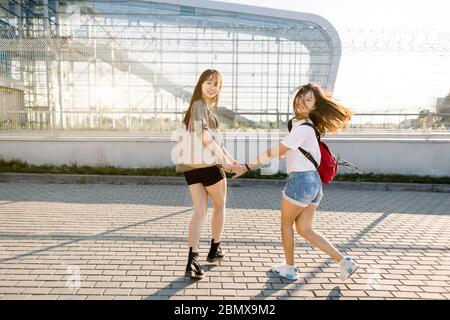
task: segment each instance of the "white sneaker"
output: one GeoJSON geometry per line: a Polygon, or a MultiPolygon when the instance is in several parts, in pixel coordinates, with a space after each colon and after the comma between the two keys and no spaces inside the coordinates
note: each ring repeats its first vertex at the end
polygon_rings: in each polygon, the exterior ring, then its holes
{"type": "Polygon", "coordinates": [[[347,279],[358,269],[359,265],[354,260],[349,257],[344,257],[339,263],[341,274],[340,278],[343,281],[347,279]]]}
{"type": "Polygon", "coordinates": [[[299,270],[297,267],[283,263],[283,264],[276,266],[272,267],[272,272],[278,276],[284,277],[290,280],[298,280],[298,274],[299,270]]]}

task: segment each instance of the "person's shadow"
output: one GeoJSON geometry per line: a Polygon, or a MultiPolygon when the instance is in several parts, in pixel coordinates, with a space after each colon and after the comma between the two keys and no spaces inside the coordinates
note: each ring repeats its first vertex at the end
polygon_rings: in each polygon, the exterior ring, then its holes
{"type": "Polygon", "coordinates": [[[293,283],[293,281],[290,281],[286,279],[277,276],[269,269],[265,271],[267,278],[266,282],[263,284],[259,294],[258,294],[251,299],[256,300],[263,300],[273,296],[278,291],[282,290],[286,287],[293,283]]]}
{"type": "MultiPolygon", "coordinates": [[[[270,297],[277,297],[278,299],[295,298],[295,295],[291,297],[290,295],[284,295],[278,296],[275,294],[276,292],[284,289],[291,284],[294,284],[293,290],[299,290],[305,284],[301,282],[294,282],[280,277],[280,282],[274,282],[274,277],[268,277],[268,279],[261,290],[260,294],[259,294],[252,298],[255,300],[262,300],[266,299],[270,297]]],[[[330,292],[326,298],[326,300],[338,300],[342,297],[341,290],[339,286],[335,286],[330,292]]],[[[309,297],[305,296],[306,299],[310,298],[314,298],[313,296],[309,297]]],[[[269,271],[265,273],[272,273],[269,271]]]]}
{"type": "MultiPolygon", "coordinates": [[[[177,279],[173,281],[163,288],[159,289],[154,293],[144,298],[143,300],[169,300],[171,297],[176,295],[176,293],[185,289],[193,284],[203,280],[198,279],[194,279],[184,276],[182,276],[177,279]]],[[[219,265],[216,264],[201,264],[206,274],[210,271],[215,267],[219,265]]],[[[183,296],[184,299],[187,299],[189,297],[183,296]]]]}
{"type": "MultiPolygon", "coordinates": [[[[277,292],[283,290],[290,285],[294,285],[299,290],[305,283],[297,281],[293,281],[274,275],[270,269],[265,271],[267,278],[266,282],[262,286],[259,293],[250,299],[255,300],[264,300],[273,297],[280,299],[284,299],[291,296],[285,295],[280,296],[276,295],[277,292]]],[[[202,280],[196,280],[188,277],[182,276],[168,284],[167,286],[158,290],[152,294],[144,298],[144,300],[168,300],[179,292],[196,283],[202,280]]],[[[338,285],[330,290],[330,292],[326,298],[326,300],[339,300],[342,296],[340,287],[338,285]]],[[[202,266],[207,273],[219,265],[216,264],[207,264],[202,266]]],[[[188,297],[183,295],[183,298],[188,297]]]]}
{"type": "Polygon", "coordinates": [[[336,286],[332,289],[331,290],[326,299],[329,300],[339,300],[341,296],[342,298],[341,290],[339,286],[336,286]]]}

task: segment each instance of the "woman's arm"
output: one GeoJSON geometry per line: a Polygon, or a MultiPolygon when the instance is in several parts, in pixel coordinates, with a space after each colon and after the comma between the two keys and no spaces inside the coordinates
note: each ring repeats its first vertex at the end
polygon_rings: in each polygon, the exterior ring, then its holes
{"type": "Polygon", "coordinates": [[[285,154],[289,149],[288,147],[280,143],[280,144],[276,145],[271,148],[268,149],[259,155],[255,161],[247,163],[247,164],[251,170],[253,170],[259,168],[259,167],[264,165],[269,162],[274,158],[279,157],[277,158],[284,156],[285,154]]]}
{"type": "Polygon", "coordinates": [[[203,145],[212,152],[213,155],[215,156],[219,163],[227,165],[232,165],[232,161],[229,160],[227,156],[223,151],[222,149],[214,139],[208,129],[204,129],[203,131],[202,129],[202,137],[201,137],[203,145]]]}
{"type": "MultiPolygon", "coordinates": [[[[223,152],[220,147],[216,142],[213,137],[208,126],[208,117],[205,104],[202,101],[198,100],[193,103],[191,111],[191,115],[192,125],[191,129],[196,135],[200,140],[202,146],[208,149],[216,159],[218,163],[228,166],[231,164],[227,157],[223,152]]],[[[229,171],[229,169],[226,170],[229,171]]]]}
{"type": "Polygon", "coordinates": [[[237,162],[234,158],[228,151],[224,146],[222,146],[222,150],[225,155],[232,164],[237,164],[237,162]]]}
{"type": "Polygon", "coordinates": [[[252,170],[256,169],[265,164],[269,162],[276,157],[280,157],[284,156],[289,149],[288,147],[280,143],[280,144],[268,149],[257,157],[255,161],[250,162],[246,164],[248,166],[242,166],[233,171],[237,174],[232,177],[236,178],[244,174],[249,171],[248,168],[252,170]]]}

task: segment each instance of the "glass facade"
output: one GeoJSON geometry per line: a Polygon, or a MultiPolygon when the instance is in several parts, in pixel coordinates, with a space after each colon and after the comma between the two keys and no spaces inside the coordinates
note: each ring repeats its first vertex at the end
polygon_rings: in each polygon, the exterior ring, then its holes
{"type": "Polygon", "coordinates": [[[341,51],[339,38],[330,24],[318,16],[206,1],[133,1],[111,0],[106,1],[34,0],[0,0],[0,78],[1,94],[11,91],[9,106],[0,110],[3,121],[15,113],[23,115],[19,126],[46,129],[152,130],[171,130],[178,125],[186,109],[198,77],[207,68],[218,69],[224,78],[219,108],[223,122],[232,127],[278,127],[291,113],[290,93],[299,85],[313,80],[330,90],[334,87],[341,51]]]}

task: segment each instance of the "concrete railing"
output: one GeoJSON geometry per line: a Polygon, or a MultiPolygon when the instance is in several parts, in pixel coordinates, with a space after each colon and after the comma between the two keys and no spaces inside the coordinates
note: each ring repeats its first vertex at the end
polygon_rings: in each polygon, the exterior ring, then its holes
{"type": "MultiPolygon", "coordinates": [[[[171,141],[170,137],[163,135],[159,136],[127,135],[114,134],[97,136],[50,133],[36,135],[4,134],[0,135],[0,157],[7,161],[15,159],[35,165],[69,165],[73,164],[91,166],[112,166],[126,168],[152,168],[173,166],[170,153],[175,146],[175,141],[171,141]]],[[[361,172],[368,173],[415,175],[450,176],[450,136],[431,136],[372,137],[368,136],[353,137],[332,137],[325,140],[330,146],[333,153],[340,154],[342,158],[356,165],[361,172]]],[[[237,159],[241,163],[254,159],[258,153],[262,152],[269,146],[279,142],[281,137],[264,139],[259,139],[240,136],[226,138],[226,147],[237,159]]],[[[278,170],[285,172],[285,161],[274,161],[270,166],[273,172],[278,170]]],[[[341,172],[347,172],[342,166],[341,172]]]]}

